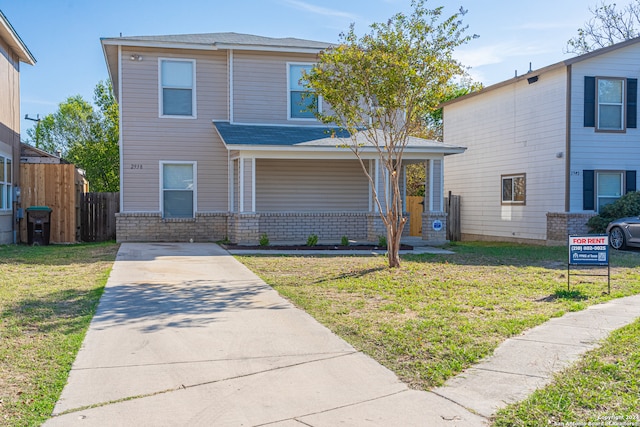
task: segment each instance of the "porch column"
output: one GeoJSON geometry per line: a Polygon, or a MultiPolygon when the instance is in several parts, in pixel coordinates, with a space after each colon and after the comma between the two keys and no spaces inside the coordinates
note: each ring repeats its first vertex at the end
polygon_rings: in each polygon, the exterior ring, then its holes
{"type": "Polygon", "coordinates": [[[447,242],[446,233],[447,214],[444,210],[444,191],[443,184],[444,180],[443,163],[443,159],[428,159],[426,162],[425,206],[427,207],[422,217],[422,239],[432,244],[443,244],[447,242]]]}
{"type": "Polygon", "coordinates": [[[370,160],[370,167],[374,168],[370,171],[374,184],[371,190],[371,204],[373,205],[369,212],[367,224],[367,240],[374,242],[378,241],[379,236],[386,236],[386,229],[380,217],[380,210],[377,204],[373,200],[373,191],[375,190],[383,210],[385,205],[385,197],[384,180],[383,175],[386,171],[381,168],[380,159],[370,160]]]}
{"type": "Polygon", "coordinates": [[[256,159],[249,157],[241,157],[238,161],[238,197],[237,204],[238,208],[237,213],[233,215],[232,221],[230,225],[230,238],[233,242],[241,244],[257,244],[259,237],[259,225],[260,215],[256,214],[256,195],[255,191],[256,171],[256,159]]]}
{"type": "Polygon", "coordinates": [[[256,158],[247,158],[241,157],[239,160],[239,213],[255,212],[256,208],[255,178],[256,162],[256,158]]]}

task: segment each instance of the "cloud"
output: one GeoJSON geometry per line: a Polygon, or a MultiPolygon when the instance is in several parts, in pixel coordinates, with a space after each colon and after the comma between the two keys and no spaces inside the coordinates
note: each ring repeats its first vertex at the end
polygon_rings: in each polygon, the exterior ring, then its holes
{"type": "Polygon", "coordinates": [[[285,0],[285,3],[295,8],[315,14],[325,16],[335,17],[349,19],[347,20],[355,21],[360,18],[356,15],[351,13],[345,12],[339,10],[326,8],[318,6],[313,5],[299,0],[285,0]]]}
{"type": "Polygon", "coordinates": [[[487,65],[498,64],[514,57],[523,56],[531,56],[551,53],[549,49],[536,44],[526,45],[515,42],[511,43],[499,43],[475,48],[459,49],[454,56],[465,66],[478,67],[487,65]]]}

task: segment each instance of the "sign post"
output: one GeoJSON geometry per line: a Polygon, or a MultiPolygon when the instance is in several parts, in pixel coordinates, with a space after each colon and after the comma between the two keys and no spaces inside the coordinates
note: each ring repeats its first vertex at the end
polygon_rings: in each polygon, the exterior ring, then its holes
{"type": "MultiPolygon", "coordinates": [[[[586,235],[582,236],[568,236],[568,249],[569,247],[568,260],[567,288],[569,291],[570,281],[570,268],[572,265],[581,266],[594,266],[607,267],[608,289],[608,293],[610,293],[610,275],[609,252],[609,242],[608,235],[586,235]]],[[[599,275],[591,274],[591,276],[605,276],[599,275]]]]}

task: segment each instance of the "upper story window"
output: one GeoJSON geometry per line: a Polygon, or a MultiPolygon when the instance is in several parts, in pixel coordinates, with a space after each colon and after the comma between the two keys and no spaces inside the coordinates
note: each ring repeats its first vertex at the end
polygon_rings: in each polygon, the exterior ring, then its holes
{"type": "Polygon", "coordinates": [[[159,94],[160,100],[159,104],[161,117],[175,117],[196,118],[195,60],[160,59],[159,70],[160,75],[159,82],[159,94]]]}
{"type": "Polygon", "coordinates": [[[0,156],[0,210],[12,210],[12,160],[6,157],[0,156]]]}
{"type": "Polygon", "coordinates": [[[502,185],[502,204],[525,204],[526,196],[526,174],[515,174],[513,175],[504,175],[501,177],[502,185]]]}
{"type": "Polygon", "coordinates": [[[625,132],[627,128],[636,128],[637,114],[637,79],[633,79],[602,77],[584,77],[584,127],[594,127],[596,131],[605,132],[625,132]]]}
{"type": "Polygon", "coordinates": [[[303,71],[309,72],[313,66],[312,64],[300,64],[290,63],[288,66],[288,91],[289,119],[315,119],[315,113],[321,111],[318,96],[305,87],[305,81],[303,78],[303,71]]]}
{"type": "Polygon", "coordinates": [[[602,130],[624,130],[624,81],[621,79],[597,78],[597,129],[602,130]]]}

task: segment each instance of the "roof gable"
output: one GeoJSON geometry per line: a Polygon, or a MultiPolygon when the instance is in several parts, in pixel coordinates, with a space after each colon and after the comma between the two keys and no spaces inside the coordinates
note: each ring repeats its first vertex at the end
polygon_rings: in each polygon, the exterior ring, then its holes
{"type": "Polygon", "coordinates": [[[292,51],[313,51],[318,52],[329,47],[331,43],[289,37],[285,38],[276,38],[230,32],[222,33],[187,34],[173,35],[143,36],[133,36],[102,39],[103,44],[127,45],[136,46],[150,46],[215,50],[222,49],[292,51]]]}
{"type": "Polygon", "coordinates": [[[475,92],[444,102],[439,106],[444,107],[480,95],[508,85],[514,84],[526,79],[540,75],[544,73],[568,66],[625,48],[633,46],[640,42],[640,37],[631,39],[602,48],[565,60],[528,72],[527,73],[495,84],[482,89],[482,90],[475,92]]]}
{"type": "Polygon", "coordinates": [[[10,23],[0,9],[0,39],[4,40],[17,55],[20,61],[32,65],[36,64],[36,60],[10,23]]]}

